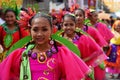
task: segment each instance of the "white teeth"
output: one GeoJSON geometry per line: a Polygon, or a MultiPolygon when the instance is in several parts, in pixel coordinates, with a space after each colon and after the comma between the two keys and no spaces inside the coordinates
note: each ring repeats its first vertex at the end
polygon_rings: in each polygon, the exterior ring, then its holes
{"type": "Polygon", "coordinates": [[[71,32],[71,30],[66,31],[69,32],[71,32]]]}
{"type": "Polygon", "coordinates": [[[35,38],[39,41],[40,40],[43,40],[43,38],[35,38]]]}
{"type": "Polygon", "coordinates": [[[38,40],[43,40],[43,38],[38,38],[38,40]]]}

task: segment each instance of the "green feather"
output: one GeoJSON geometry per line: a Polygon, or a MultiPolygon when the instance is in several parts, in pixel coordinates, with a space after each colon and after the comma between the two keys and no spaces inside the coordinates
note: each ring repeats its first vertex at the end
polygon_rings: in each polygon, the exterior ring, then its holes
{"type": "Polygon", "coordinates": [[[24,46],[26,44],[31,40],[31,36],[26,36],[28,37],[25,37],[20,40],[13,45],[9,50],[6,55],[8,55],[13,51],[18,48],[20,48],[24,46]]]}
{"type": "Polygon", "coordinates": [[[3,7],[3,11],[4,13],[7,8],[7,5],[6,7],[7,3],[3,1],[1,5],[2,9],[3,7]]]}
{"type": "MultiPolygon", "coordinates": [[[[52,39],[54,39],[59,42],[63,44],[67,47],[73,52],[77,54],[78,56],[82,56],[80,54],[80,52],[76,46],[71,42],[64,38],[60,36],[61,34],[62,32],[63,34],[63,30],[60,30],[58,31],[54,34],[52,35],[52,39]]],[[[80,29],[79,32],[81,31],[80,29]]],[[[83,31],[82,30],[82,32],[83,32],[83,31]]]]}
{"type": "Polygon", "coordinates": [[[15,6],[15,10],[17,17],[16,15],[17,19],[18,21],[20,19],[19,15],[20,11],[20,7],[19,9],[16,3],[15,6]]]}
{"type": "Polygon", "coordinates": [[[86,32],[78,28],[77,30],[76,28],[76,32],[78,32],[85,35],[89,36],[90,38],[94,40],[93,37],[86,32]]]}
{"type": "Polygon", "coordinates": [[[89,34],[80,29],[76,29],[76,32],[79,32],[83,34],[87,35],[89,34]]]}
{"type": "Polygon", "coordinates": [[[86,35],[92,38],[88,33],[78,28],[77,30],[76,28],[76,32],[78,32],[82,34],[86,35]]]}
{"type": "Polygon", "coordinates": [[[88,26],[92,26],[89,19],[85,19],[84,24],[88,26]]]}
{"type": "Polygon", "coordinates": [[[17,5],[16,0],[10,0],[7,2],[4,0],[3,0],[1,6],[3,8],[3,12],[5,12],[8,8],[14,10],[17,18],[18,20],[19,18],[20,9],[17,5]]]}
{"type": "Polygon", "coordinates": [[[79,49],[71,42],[64,38],[59,36],[60,35],[53,34],[52,36],[52,40],[53,39],[58,42],[59,42],[67,47],[73,52],[79,56],[81,56],[80,53],[79,49]]]}
{"type": "Polygon", "coordinates": [[[57,35],[61,35],[61,33],[65,32],[62,30],[58,30],[55,34],[57,35]]]}
{"type": "MultiPolygon", "coordinates": [[[[58,42],[59,42],[67,47],[73,52],[79,56],[81,56],[80,53],[79,49],[71,42],[64,38],[59,36],[60,35],[53,34],[52,36],[52,40],[53,39],[58,42]]],[[[14,50],[18,48],[21,48],[22,47],[32,39],[30,38],[32,37],[28,36],[24,38],[15,43],[10,49],[7,53],[8,56],[13,50],[14,50]]]]}

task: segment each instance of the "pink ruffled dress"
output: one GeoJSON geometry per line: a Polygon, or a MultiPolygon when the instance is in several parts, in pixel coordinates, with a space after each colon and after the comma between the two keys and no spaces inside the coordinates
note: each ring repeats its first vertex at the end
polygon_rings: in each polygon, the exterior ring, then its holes
{"type": "Polygon", "coordinates": [[[101,34],[98,32],[99,31],[94,28],[89,26],[88,28],[88,26],[84,26],[83,30],[89,34],[96,42],[100,47],[103,47],[107,45],[107,43],[104,39],[102,35],[101,37],[101,34]]]}
{"type": "MultiPolygon", "coordinates": [[[[74,42],[78,47],[81,53],[81,57],[85,62],[88,66],[90,66],[94,67],[94,71],[95,79],[98,80],[102,80],[105,76],[105,72],[103,76],[102,77],[99,73],[99,69],[100,69],[98,65],[102,63],[107,57],[100,47],[94,40],[89,37],[85,35],[81,35],[79,39],[78,40],[74,42]]],[[[89,80],[88,78],[87,80],[89,80]]]]}
{"type": "Polygon", "coordinates": [[[112,39],[114,37],[113,33],[107,28],[106,24],[99,22],[97,23],[96,23],[95,27],[100,33],[107,42],[111,41],[109,40],[112,39]]]}
{"type": "MultiPolygon", "coordinates": [[[[30,56],[29,59],[31,75],[31,79],[34,80],[64,80],[80,80],[85,77],[85,75],[89,73],[90,70],[88,66],[77,56],[69,51],[66,47],[63,46],[59,47],[58,48],[58,52],[54,54],[43,63],[39,63],[36,58],[36,60],[33,60],[30,56]]],[[[0,80],[19,80],[20,72],[21,57],[22,53],[25,50],[23,49],[18,49],[16,50],[9,55],[0,65],[0,80]]]]}

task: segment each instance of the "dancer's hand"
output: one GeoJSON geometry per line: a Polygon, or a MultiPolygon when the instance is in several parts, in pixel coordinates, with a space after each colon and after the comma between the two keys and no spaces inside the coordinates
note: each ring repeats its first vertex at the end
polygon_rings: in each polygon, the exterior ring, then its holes
{"type": "Polygon", "coordinates": [[[4,53],[2,52],[4,51],[2,45],[0,45],[0,53],[4,53]]]}

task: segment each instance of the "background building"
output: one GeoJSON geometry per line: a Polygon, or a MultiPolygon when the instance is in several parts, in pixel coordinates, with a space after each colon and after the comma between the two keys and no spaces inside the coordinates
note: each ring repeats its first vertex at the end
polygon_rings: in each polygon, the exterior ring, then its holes
{"type": "Polygon", "coordinates": [[[27,7],[29,3],[30,4],[33,5],[37,3],[39,6],[39,10],[42,11],[46,12],[47,10],[47,12],[52,10],[50,9],[56,9],[57,10],[61,8],[66,8],[64,7],[68,8],[70,5],[69,4],[75,1],[77,1],[75,2],[79,4],[81,8],[87,7],[87,0],[23,0],[23,7],[27,7]]]}
{"type": "MultiPolygon", "coordinates": [[[[81,6],[79,7],[83,9],[88,7],[88,0],[18,0],[20,1],[16,0],[17,4],[20,6],[21,5],[23,7],[27,7],[29,5],[34,5],[38,7],[38,10],[46,12],[51,11],[51,9],[57,9],[57,10],[61,8],[65,8],[66,6],[66,8],[70,6],[71,6],[72,3],[76,3],[80,5],[81,6]]],[[[96,0],[96,8],[99,10],[104,10],[106,12],[115,12],[120,10],[120,5],[119,7],[120,1],[120,0],[96,0]]],[[[11,0],[0,0],[0,6],[1,8],[2,1],[3,1],[7,2],[11,0]]]]}
{"type": "Polygon", "coordinates": [[[40,5],[38,7],[40,11],[46,12],[50,11],[50,9],[56,8],[57,10],[60,6],[63,7],[67,6],[66,2],[67,4],[67,0],[23,0],[23,7],[27,7],[29,4],[34,6],[36,4],[40,5]]]}

